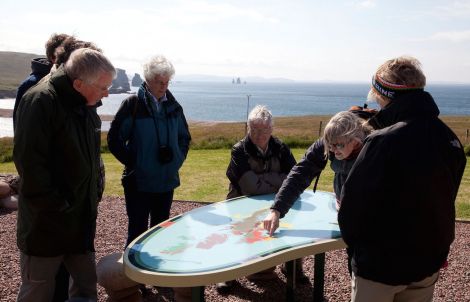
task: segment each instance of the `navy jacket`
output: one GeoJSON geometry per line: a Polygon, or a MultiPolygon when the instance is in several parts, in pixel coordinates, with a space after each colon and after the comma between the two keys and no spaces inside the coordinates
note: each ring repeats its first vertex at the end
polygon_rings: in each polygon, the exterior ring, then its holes
{"type": "Polygon", "coordinates": [[[45,76],[49,73],[52,67],[52,63],[46,58],[34,58],[31,62],[31,73],[20,85],[17,90],[17,92],[13,112],[13,124],[15,129],[16,123],[16,114],[19,103],[22,97],[27,90],[31,87],[35,85],[45,76]]]}

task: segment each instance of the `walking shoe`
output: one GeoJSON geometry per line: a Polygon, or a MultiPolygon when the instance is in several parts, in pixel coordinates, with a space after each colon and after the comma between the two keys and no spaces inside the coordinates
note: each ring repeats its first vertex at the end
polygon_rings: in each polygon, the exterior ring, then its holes
{"type": "Polygon", "coordinates": [[[224,282],[220,282],[216,284],[216,289],[219,294],[224,295],[229,293],[231,288],[232,282],[233,281],[228,281],[224,282]]]}

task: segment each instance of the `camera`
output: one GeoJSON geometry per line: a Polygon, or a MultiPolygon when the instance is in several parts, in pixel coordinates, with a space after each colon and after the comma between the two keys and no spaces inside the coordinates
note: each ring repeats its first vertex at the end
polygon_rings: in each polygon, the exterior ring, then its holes
{"type": "Polygon", "coordinates": [[[168,163],[172,161],[173,157],[173,152],[170,146],[165,145],[161,145],[158,150],[158,160],[162,163],[168,163]]]}

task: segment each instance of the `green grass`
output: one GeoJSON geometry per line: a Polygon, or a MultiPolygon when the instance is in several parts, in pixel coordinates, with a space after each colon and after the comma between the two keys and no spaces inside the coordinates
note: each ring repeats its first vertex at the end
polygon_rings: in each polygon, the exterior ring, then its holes
{"type": "MultiPolygon", "coordinates": [[[[212,202],[225,200],[228,189],[228,180],[225,175],[226,170],[230,157],[230,149],[218,149],[216,150],[190,150],[188,157],[180,171],[181,185],[175,192],[175,199],[180,200],[188,200],[206,202],[212,202]]],[[[122,165],[110,154],[106,152],[103,156],[106,169],[106,184],[105,195],[123,195],[123,190],[121,184],[122,165]]],[[[458,195],[456,207],[457,217],[461,218],[470,219],[470,163],[466,167],[458,195]]],[[[327,168],[323,171],[318,184],[318,190],[328,191],[333,192],[333,173],[327,164],[327,168]]],[[[16,173],[15,165],[11,162],[0,164],[0,173],[16,173]]],[[[294,148],[292,151],[296,159],[299,160],[305,152],[305,148],[294,148]]]]}

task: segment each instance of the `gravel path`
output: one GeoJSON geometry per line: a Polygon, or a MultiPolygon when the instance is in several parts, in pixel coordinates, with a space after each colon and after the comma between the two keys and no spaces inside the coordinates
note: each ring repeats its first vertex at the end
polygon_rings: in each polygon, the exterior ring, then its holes
{"type": "MultiPolygon", "coordinates": [[[[441,277],[436,287],[434,301],[451,302],[470,302],[470,223],[458,222],[456,226],[456,239],[453,244],[449,258],[449,266],[441,271],[441,277]]],[[[16,211],[8,211],[0,208],[0,256],[0,301],[15,301],[16,296],[20,282],[19,265],[19,254],[16,245],[16,211]]],[[[96,240],[97,262],[102,256],[112,253],[122,251],[125,241],[127,222],[123,197],[105,197],[100,205],[96,240]]],[[[229,295],[222,296],[217,293],[214,284],[205,288],[205,301],[285,301],[285,277],[277,267],[278,278],[271,281],[259,281],[253,283],[244,278],[237,279],[229,295]]],[[[325,294],[327,301],[349,301],[350,290],[349,279],[346,263],[346,255],[343,250],[326,253],[325,284],[325,294]]],[[[296,292],[296,301],[312,301],[313,256],[308,256],[304,263],[304,270],[310,278],[310,284],[298,285],[296,292]]],[[[149,288],[149,292],[143,301],[173,301],[173,294],[171,289],[165,288],[149,288]]],[[[172,217],[202,205],[194,202],[184,202],[174,201],[171,212],[172,217]]],[[[107,296],[103,288],[99,287],[99,301],[108,301],[107,296]]]]}

